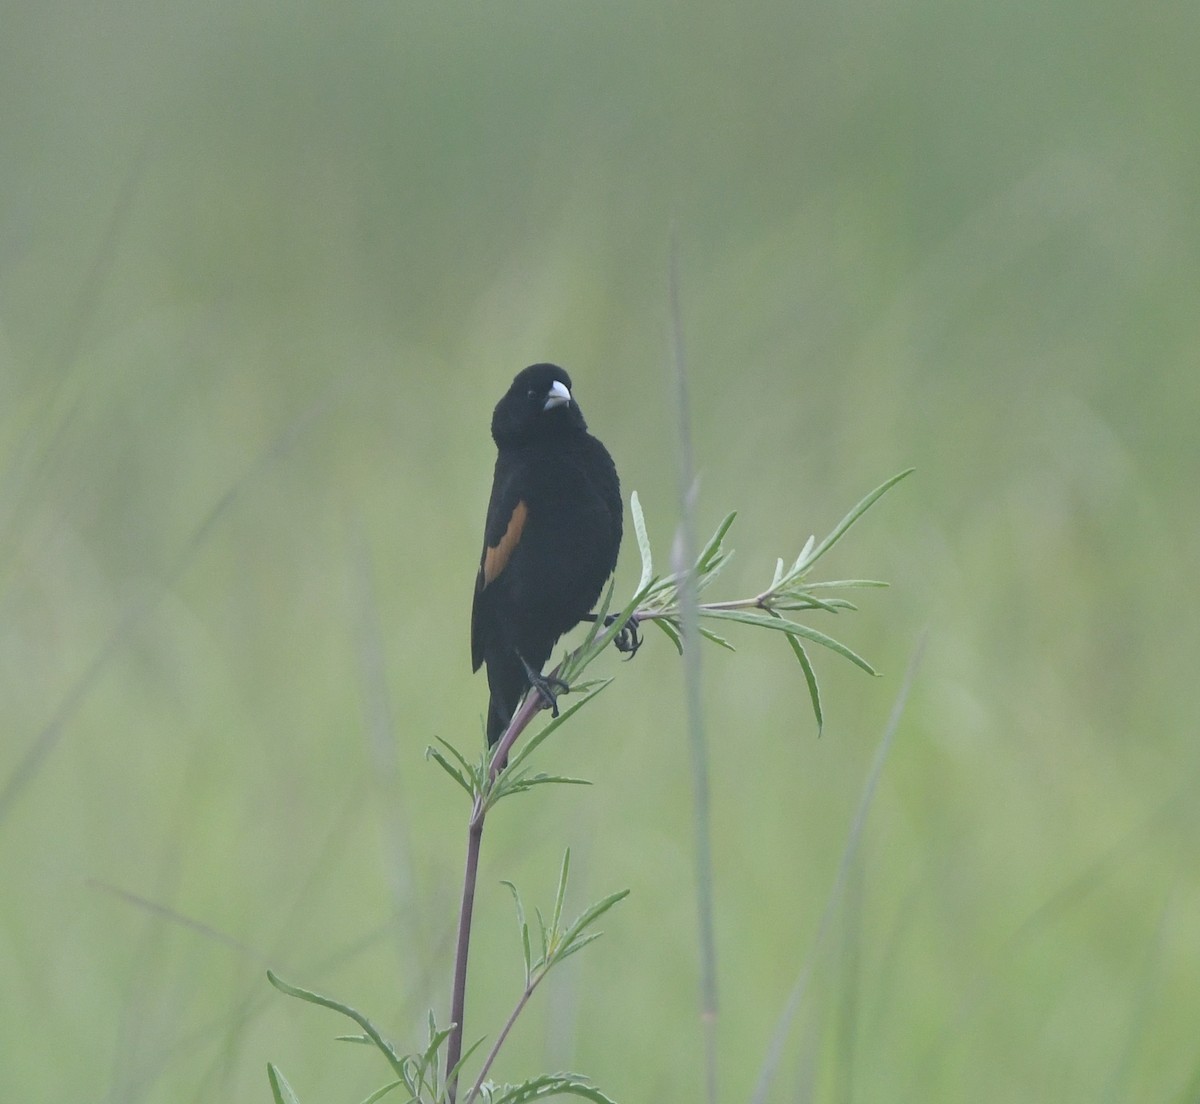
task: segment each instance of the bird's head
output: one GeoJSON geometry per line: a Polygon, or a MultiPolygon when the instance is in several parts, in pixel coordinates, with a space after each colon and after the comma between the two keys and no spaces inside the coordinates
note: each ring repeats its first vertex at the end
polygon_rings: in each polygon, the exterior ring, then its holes
{"type": "Polygon", "coordinates": [[[580,409],[571,392],[571,379],[563,369],[553,364],[537,364],[520,371],[494,410],[492,421],[492,436],[499,447],[518,446],[586,430],[586,425],[580,409]]]}

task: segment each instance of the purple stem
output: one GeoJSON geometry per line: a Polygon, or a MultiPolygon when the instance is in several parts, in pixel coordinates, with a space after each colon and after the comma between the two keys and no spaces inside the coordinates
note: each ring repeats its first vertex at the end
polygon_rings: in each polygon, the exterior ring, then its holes
{"type": "Polygon", "coordinates": [[[476,796],[468,826],[468,843],[458,932],[452,995],[451,1019],[452,1027],[447,1043],[446,1071],[449,1103],[454,1104],[457,1090],[457,1076],[451,1073],[461,1059],[468,957],[481,841],[487,806],[487,795],[508,758],[509,751],[519,736],[544,705],[539,693],[528,693],[496,747],[491,759],[487,783],[482,794],[476,796]]]}

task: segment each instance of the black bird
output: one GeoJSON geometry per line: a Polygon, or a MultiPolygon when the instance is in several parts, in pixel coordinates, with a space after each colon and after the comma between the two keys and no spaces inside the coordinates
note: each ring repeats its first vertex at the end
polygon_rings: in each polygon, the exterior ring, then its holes
{"type": "Polygon", "coordinates": [[[521,371],[494,410],[491,429],[498,451],[472,608],[471,637],[473,671],[486,662],[490,697],[486,729],[489,746],[499,741],[525,691],[534,684],[552,706],[555,687],[540,674],[559,637],[588,616],[615,567],[622,535],[622,502],[615,464],[603,444],[589,433],[566,371],[552,364],[536,364],[521,371]]]}

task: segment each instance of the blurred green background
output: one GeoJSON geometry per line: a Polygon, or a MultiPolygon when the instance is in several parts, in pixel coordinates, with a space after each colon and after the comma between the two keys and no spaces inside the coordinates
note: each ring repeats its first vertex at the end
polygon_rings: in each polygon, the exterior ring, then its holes
{"type": "MultiPolygon", "coordinates": [[[[892,580],[831,629],[884,672],[873,681],[831,654],[820,654],[828,727],[818,742],[799,671],[781,639],[733,633],[739,653],[704,652],[716,863],[721,1099],[747,1100],[793,980],[811,957],[814,978],[787,1039],[772,1101],[1188,1101],[1200,1099],[1200,867],[1196,412],[1200,409],[1200,10],[1193,5],[912,3],[698,4],[528,0],[481,3],[5,3],[0,18],[0,1100],[268,1100],[265,1061],[278,1062],[304,1100],[359,1100],[385,1079],[375,1055],[330,1041],[344,1024],[268,989],[265,968],[363,1007],[404,1044],[417,1045],[429,1007],[445,1019],[467,808],[422,750],[437,735],[476,748],[486,689],[469,671],[466,621],[493,456],[487,419],[515,370],[538,359],[564,363],[665,557],[677,519],[674,415],[667,369],[667,240],[675,223],[704,530],[739,509],[721,597],[756,593],[773,567],[895,470],[917,468],[840,546],[826,571],[892,580]],[[929,643],[834,923],[814,942],[868,767],[918,637],[929,643]]],[[[601,940],[540,992],[496,1072],[512,1080],[548,1068],[578,1068],[620,1101],[698,1100],[701,1088],[689,774],[678,658],[656,633],[634,663],[600,662],[618,680],[544,755],[545,766],[596,782],[502,806],[485,839],[466,1035],[494,1034],[520,988],[519,949],[505,877],[546,905],[564,845],[575,853],[571,907],[629,885],[601,940]]],[[[631,541],[618,574],[624,592],[638,575],[631,541]]]]}

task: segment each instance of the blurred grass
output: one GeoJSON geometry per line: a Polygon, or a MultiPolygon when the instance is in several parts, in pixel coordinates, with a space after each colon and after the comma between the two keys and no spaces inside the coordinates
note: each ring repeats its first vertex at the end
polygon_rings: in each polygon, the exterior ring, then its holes
{"type": "MultiPolygon", "coordinates": [[[[444,1014],[465,811],[420,754],[433,735],[473,742],[485,692],[467,673],[465,618],[491,464],[489,410],[515,369],[540,358],[564,362],[664,554],[674,525],[674,448],[666,367],[666,226],[677,220],[704,529],[737,507],[728,593],[747,591],[882,478],[912,463],[919,471],[840,546],[837,571],[892,579],[840,633],[886,673],[881,682],[825,658],[826,737],[814,741],[802,679],[781,640],[706,657],[713,764],[723,1097],[747,1098],[777,1012],[811,942],[877,736],[919,629],[930,626],[928,653],[878,794],[844,918],[789,1047],[779,1099],[1178,1100],[1195,1089],[1200,980],[1195,658],[1198,293],[1197,15],[1188,6],[887,4],[665,4],[147,5],[0,6],[0,787],[14,784],[0,820],[0,1099],[265,1099],[264,1061],[277,1060],[304,1099],[361,1097],[376,1082],[359,1052],[329,1042],[335,1026],[267,991],[263,963],[364,1006],[400,1038],[417,1038],[428,1005],[444,1014]],[[97,885],[139,896],[226,935],[241,951],[97,885]]],[[[470,1010],[484,1032],[517,993],[519,953],[502,876],[545,898],[566,843],[580,901],[631,884],[633,896],[515,1033],[506,1074],[569,1065],[624,1100],[694,1098],[699,1060],[688,804],[677,659],[654,639],[549,758],[598,785],[512,806],[486,842],[470,1010]]]]}

